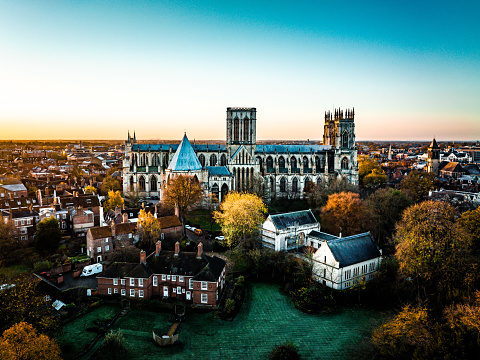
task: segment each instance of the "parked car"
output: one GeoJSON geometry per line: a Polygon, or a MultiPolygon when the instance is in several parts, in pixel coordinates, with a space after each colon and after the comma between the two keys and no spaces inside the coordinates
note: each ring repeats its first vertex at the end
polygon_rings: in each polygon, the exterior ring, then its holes
{"type": "Polygon", "coordinates": [[[95,264],[91,265],[85,266],[80,276],[88,276],[100,273],[103,271],[103,265],[101,264],[95,264]]]}
{"type": "Polygon", "coordinates": [[[222,241],[226,240],[224,239],[226,238],[222,235],[220,236],[215,237],[215,240],[222,241]]]}
{"type": "Polygon", "coordinates": [[[194,232],[195,234],[200,236],[204,234],[203,233],[202,229],[195,229],[194,232]]]}
{"type": "Polygon", "coordinates": [[[185,225],[185,228],[189,230],[192,228],[190,225],[185,225]]]}

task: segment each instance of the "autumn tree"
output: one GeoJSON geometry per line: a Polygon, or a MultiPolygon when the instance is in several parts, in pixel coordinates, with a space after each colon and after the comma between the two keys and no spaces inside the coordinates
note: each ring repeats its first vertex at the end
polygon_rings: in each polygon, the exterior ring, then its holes
{"type": "Polygon", "coordinates": [[[358,187],[352,184],[344,178],[331,178],[328,182],[324,182],[316,185],[312,182],[308,183],[308,188],[306,192],[306,196],[309,203],[312,209],[319,209],[325,205],[330,195],[343,192],[349,192],[358,193],[358,187]]]}
{"type": "Polygon", "coordinates": [[[222,228],[222,232],[229,246],[232,247],[238,244],[239,240],[245,241],[246,237],[256,232],[264,220],[264,214],[268,211],[261,198],[254,194],[232,192],[227,195],[220,206],[220,211],[214,211],[214,217],[217,222],[222,228]]]}
{"type": "Polygon", "coordinates": [[[392,236],[395,229],[395,225],[400,219],[403,211],[412,204],[411,199],[403,192],[389,188],[384,188],[378,190],[367,198],[366,203],[371,215],[372,223],[372,232],[377,241],[377,243],[383,247],[392,236]]]}
{"type": "Polygon", "coordinates": [[[140,239],[140,246],[144,249],[149,250],[154,247],[154,245],[161,235],[161,227],[159,222],[152,213],[148,212],[143,209],[141,209],[138,216],[138,221],[137,226],[139,231],[140,239]]]}
{"type": "Polygon", "coordinates": [[[97,188],[95,188],[95,187],[91,185],[87,185],[84,189],[85,193],[88,194],[97,194],[97,188]]]}
{"type": "Polygon", "coordinates": [[[388,179],[383,169],[374,168],[372,171],[363,178],[363,184],[365,187],[375,189],[387,183],[388,179]]]}
{"type": "Polygon", "coordinates": [[[122,207],[124,203],[124,199],[123,199],[121,194],[120,191],[114,191],[112,190],[108,192],[109,199],[105,201],[103,206],[104,210],[104,212],[106,212],[111,209],[113,209],[113,210],[118,206],[122,207]]]}
{"type": "Polygon", "coordinates": [[[16,323],[23,322],[28,322],[41,332],[48,333],[52,331],[56,328],[56,322],[52,316],[52,308],[49,304],[45,302],[44,295],[37,290],[39,280],[30,276],[22,275],[12,277],[2,276],[0,279],[0,284],[9,285],[1,291],[0,302],[0,333],[16,323]]]}
{"type": "Polygon", "coordinates": [[[434,190],[434,178],[435,180],[434,174],[415,170],[408,174],[406,178],[402,180],[400,184],[400,188],[410,196],[415,203],[417,203],[425,199],[428,195],[429,191],[434,190]]]}
{"type": "Polygon", "coordinates": [[[0,358],[4,360],[27,360],[31,359],[40,360],[61,360],[61,352],[59,347],[55,341],[51,339],[46,335],[38,333],[34,327],[28,323],[24,322],[20,322],[5,330],[0,340],[0,358]]]}
{"type": "Polygon", "coordinates": [[[476,209],[463,213],[459,220],[459,223],[462,228],[470,234],[472,241],[472,247],[474,251],[478,254],[480,253],[480,206],[476,209]]]}
{"type": "Polygon", "coordinates": [[[11,222],[5,223],[0,221],[0,266],[9,265],[11,252],[17,248],[19,244],[15,237],[16,233],[16,230],[14,226],[11,222]]]}
{"type": "Polygon", "coordinates": [[[367,156],[358,156],[359,178],[359,182],[362,186],[369,187],[376,187],[385,183],[386,183],[387,179],[385,173],[378,163],[367,156]]]}
{"type": "Polygon", "coordinates": [[[202,191],[197,178],[191,176],[179,175],[174,178],[169,180],[164,195],[166,203],[178,209],[179,217],[182,223],[183,232],[185,235],[185,216],[188,210],[202,200],[202,191]]]}
{"type": "Polygon", "coordinates": [[[404,212],[401,220],[397,226],[395,238],[396,244],[396,254],[400,267],[400,272],[407,277],[411,277],[418,289],[422,289],[426,292],[433,291],[443,296],[451,285],[460,286],[464,280],[464,276],[468,266],[469,250],[470,243],[468,235],[456,224],[456,211],[452,206],[444,202],[432,201],[427,201],[407,208],[404,212]]]}
{"type": "Polygon", "coordinates": [[[427,309],[423,307],[412,308],[411,306],[405,306],[394,318],[373,331],[372,342],[374,346],[380,354],[385,357],[397,359],[404,359],[411,358],[415,350],[419,347],[426,346],[432,339],[431,335],[429,331],[430,321],[427,309]]]}
{"type": "Polygon", "coordinates": [[[100,185],[100,190],[103,195],[107,194],[111,191],[121,191],[122,187],[120,181],[116,179],[109,175],[107,175],[103,180],[101,186],[100,185]]]}
{"type": "Polygon", "coordinates": [[[329,195],[326,205],[321,209],[320,216],[322,221],[321,222],[327,232],[337,235],[341,232],[343,236],[349,236],[370,230],[370,215],[367,207],[364,201],[360,199],[359,194],[348,192],[341,192],[341,193],[329,195]]]}
{"type": "Polygon", "coordinates": [[[35,246],[36,250],[42,254],[47,255],[52,253],[56,251],[61,240],[62,236],[58,220],[54,217],[45,218],[37,224],[37,230],[35,236],[35,246]]]}

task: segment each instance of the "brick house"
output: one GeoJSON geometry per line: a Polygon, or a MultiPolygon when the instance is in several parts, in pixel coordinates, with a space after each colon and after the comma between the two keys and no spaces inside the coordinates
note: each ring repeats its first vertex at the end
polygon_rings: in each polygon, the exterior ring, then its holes
{"type": "Polygon", "coordinates": [[[10,210],[1,212],[3,218],[4,224],[11,222],[14,226],[17,231],[17,239],[26,241],[29,240],[33,240],[36,230],[36,225],[39,220],[39,216],[38,212],[29,210],[29,209],[14,210],[10,210]]]}
{"type": "Polygon", "coordinates": [[[86,238],[87,250],[87,255],[94,259],[94,262],[103,262],[116,247],[121,247],[129,244],[133,244],[135,237],[136,224],[125,222],[124,223],[118,224],[113,223],[109,226],[95,227],[88,229],[86,238]]]}
{"type": "Polygon", "coordinates": [[[112,265],[97,276],[99,295],[110,295],[119,294],[126,297],[143,299],[160,298],[175,298],[187,301],[199,306],[216,306],[225,285],[226,265],[225,261],[215,256],[209,256],[203,253],[203,244],[199,243],[196,253],[192,252],[180,252],[180,243],[175,243],[175,251],[162,251],[160,240],[156,246],[156,251],[147,257],[145,252],[141,250],[140,263],[135,264],[129,263],[116,263],[112,265]]]}
{"type": "Polygon", "coordinates": [[[174,215],[171,216],[167,216],[159,217],[157,219],[160,224],[162,237],[164,233],[165,235],[166,236],[170,236],[174,237],[179,236],[182,234],[182,225],[178,217],[174,215]]]}

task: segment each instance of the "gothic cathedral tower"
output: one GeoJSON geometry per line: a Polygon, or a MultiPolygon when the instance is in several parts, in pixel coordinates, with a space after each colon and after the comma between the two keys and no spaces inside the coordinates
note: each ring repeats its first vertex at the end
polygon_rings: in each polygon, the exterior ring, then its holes
{"type": "Polygon", "coordinates": [[[427,167],[427,172],[432,173],[436,175],[438,175],[438,171],[440,160],[440,149],[435,139],[435,137],[432,142],[428,148],[427,167]]]}
{"type": "Polygon", "coordinates": [[[227,134],[226,134],[228,154],[230,159],[233,155],[242,144],[253,157],[255,151],[256,139],[256,108],[241,108],[227,107],[226,128],[227,134]]]}

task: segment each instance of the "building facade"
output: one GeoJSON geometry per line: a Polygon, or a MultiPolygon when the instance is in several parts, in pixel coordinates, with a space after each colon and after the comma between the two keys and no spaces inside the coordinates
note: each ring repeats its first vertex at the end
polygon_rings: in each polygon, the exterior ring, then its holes
{"type": "Polygon", "coordinates": [[[320,184],[334,178],[343,178],[353,184],[358,184],[357,150],[355,142],[354,109],[329,111],[325,113],[323,144],[277,144],[269,145],[256,143],[256,127],[257,115],[256,108],[227,108],[226,121],[226,144],[190,144],[185,134],[181,144],[138,144],[134,133],[133,139],[128,133],[123,164],[123,189],[125,194],[157,197],[161,199],[169,177],[184,174],[196,176],[200,182],[206,195],[214,195],[220,202],[229,191],[245,191],[262,185],[268,198],[302,198],[304,191],[310,182],[320,184]]]}

